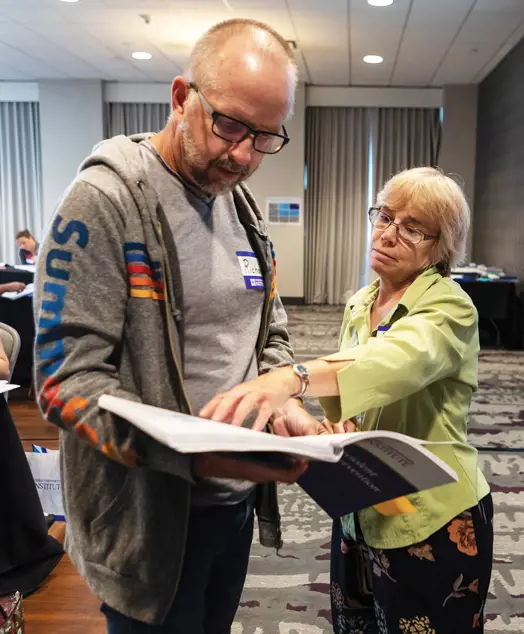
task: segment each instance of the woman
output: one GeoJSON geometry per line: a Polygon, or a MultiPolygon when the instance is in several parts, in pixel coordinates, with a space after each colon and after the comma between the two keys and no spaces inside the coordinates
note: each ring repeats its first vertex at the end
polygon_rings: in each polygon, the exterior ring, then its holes
{"type": "Polygon", "coordinates": [[[16,235],[16,241],[20,250],[19,253],[20,260],[22,265],[32,265],[36,264],[39,246],[35,239],[32,235],[28,229],[21,231],[16,235]]]}
{"type": "MultiPolygon", "coordinates": [[[[214,398],[200,414],[238,425],[250,410],[258,408],[257,429],[290,397],[304,392],[320,398],[328,420],[334,423],[356,417],[357,430],[391,430],[440,444],[428,447],[456,471],[460,481],[371,508],[334,522],[331,561],[331,598],[334,630],[337,634],[421,632],[427,634],[463,634],[483,631],[483,611],[491,575],[493,540],[493,507],[488,485],[479,469],[476,450],[467,442],[467,417],[473,391],[477,388],[478,327],[476,311],[469,298],[449,276],[451,268],[464,256],[470,213],[463,192],[454,181],[433,168],[418,168],[398,173],[384,186],[368,216],[374,228],[369,261],[379,280],[357,292],[348,302],[341,333],[340,353],[305,364],[305,369],[284,367],[214,398]]],[[[312,432],[303,426],[278,420],[277,432],[294,435],[312,432]]]]}

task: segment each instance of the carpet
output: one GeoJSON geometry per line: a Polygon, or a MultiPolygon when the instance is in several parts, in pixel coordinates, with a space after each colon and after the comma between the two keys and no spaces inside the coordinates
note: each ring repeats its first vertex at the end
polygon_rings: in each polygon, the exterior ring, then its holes
{"type": "MultiPolygon", "coordinates": [[[[479,450],[481,467],[491,486],[495,505],[495,533],[494,566],[489,598],[486,608],[486,631],[495,634],[524,632],[524,352],[509,352],[497,350],[482,350],[479,363],[479,390],[475,395],[470,417],[470,440],[479,450]]],[[[329,546],[331,523],[329,518],[297,485],[283,486],[278,487],[283,527],[284,546],[279,554],[260,546],[256,539],[252,550],[248,575],[240,607],[231,634],[332,634],[329,605],[329,546]]],[[[343,310],[339,307],[288,307],[290,333],[298,361],[305,361],[336,350],[343,310]]],[[[306,405],[311,412],[320,417],[322,411],[315,400],[308,399],[306,405]]]]}

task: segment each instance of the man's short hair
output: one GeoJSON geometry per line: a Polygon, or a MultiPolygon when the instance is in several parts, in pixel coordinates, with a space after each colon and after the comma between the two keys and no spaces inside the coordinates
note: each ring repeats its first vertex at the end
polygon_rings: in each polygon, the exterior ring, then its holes
{"type": "Polygon", "coordinates": [[[216,53],[230,38],[242,34],[254,34],[258,31],[265,32],[270,36],[268,40],[273,50],[281,49],[286,55],[294,77],[295,86],[298,81],[298,70],[295,55],[289,43],[280,34],[267,24],[252,19],[236,18],[217,23],[199,38],[192,51],[188,62],[187,73],[188,77],[202,88],[208,87],[213,84],[212,60],[217,59],[216,53]]]}

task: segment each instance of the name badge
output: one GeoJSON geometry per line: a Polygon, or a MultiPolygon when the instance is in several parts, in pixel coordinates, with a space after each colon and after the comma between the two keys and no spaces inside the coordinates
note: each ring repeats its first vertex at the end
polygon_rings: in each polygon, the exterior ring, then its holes
{"type": "Polygon", "coordinates": [[[244,251],[236,251],[236,256],[237,256],[244,280],[246,289],[253,290],[264,290],[264,282],[258,260],[254,252],[244,251]]]}

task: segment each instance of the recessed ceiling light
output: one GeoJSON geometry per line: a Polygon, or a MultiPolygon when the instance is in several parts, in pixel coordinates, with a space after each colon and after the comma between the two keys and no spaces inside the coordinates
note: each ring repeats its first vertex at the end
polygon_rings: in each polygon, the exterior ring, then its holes
{"type": "Polygon", "coordinates": [[[369,5],[379,7],[383,7],[388,6],[392,4],[394,0],[367,0],[369,5]]]}
{"type": "Polygon", "coordinates": [[[365,55],[363,59],[364,62],[370,64],[379,64],[383,62],[384,61],[382,56],[377,55],[365,55]]]}
{"type": "Polygon", "coordinates": [[[152,54],[147,52],[133,52],[131,56],[135,59],[142,60],[148,60],[152,58],[152,54]]]}
{"type": "Polygon", "coordinates": [[[79,1],[80,0],[60,0],[63,2],[75,3],[79,1]]]}

